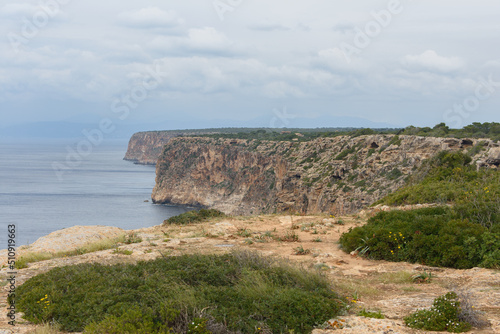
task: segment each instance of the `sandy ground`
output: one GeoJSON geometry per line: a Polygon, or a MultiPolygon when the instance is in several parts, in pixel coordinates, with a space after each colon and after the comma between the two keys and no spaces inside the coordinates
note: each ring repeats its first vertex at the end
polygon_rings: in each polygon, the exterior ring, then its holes
{"type": "MultiPolygon", "coordinates": [[[[350,228],[364,224],[365,219],[358,216],[335,218],[323,216],[290,216],[264,215],[260,216],[220,219],[196,225],[181,226],[158,226],[133,231],[143,239],[141,243],[119,245],[119,249],[132,251],[132,255],[123,255],[107,250],[76,256],[49,260],[30,264],[28,268],[19,270],[17,277],[19,284],[36,275],[58,266],[89,262],[109,264],[124,262],[133,263],[137,261],[197,252],[210,253],[222,253],[237,248],[252,249],[267,255],[283,257],[311,269],[320,269],[329,277],[339,293],[356,302],[346,316],[332,320],[343,325],[343,329],[315,330],[315,334],[326,333],[427,333],[423,331],[412,330],[405,327],[402,318],[417,309],[429,307],[435,298],[451,290],[458,289],[468,292],[476,309],[480,311],[484,319],[490,321],[490,326],[482,329],[474,329],[469,333],[500,333],[500,271],[477,268],[461,270],[425,267],[417,264],[367,260],[361,257],[345,253],[338,248],[339,236],[350,228]],[[355,316],[363,308],[367,310],[379,311],[387,318],[380,320],[355,316]],[[424,272],[431,273],[433,277],[429,283],[413,283],[410,276],[424,272]],[[280,236],[294,233],[300,240],[293,242],[276,240],[280,236]],[[297,247],[306,250],[306,255],[297,255],[297,247]]],[[[28,333],[36,327],[20,319],[16,327],[7,325],[6,311],[0,315],[0,333],[28,333]]],[[[1,292],[2,307],[6,306],[7,291],[5,285],[1,292]]],[[[7,268],[0,270],[1,279],[6,278],[7,268]]]]}

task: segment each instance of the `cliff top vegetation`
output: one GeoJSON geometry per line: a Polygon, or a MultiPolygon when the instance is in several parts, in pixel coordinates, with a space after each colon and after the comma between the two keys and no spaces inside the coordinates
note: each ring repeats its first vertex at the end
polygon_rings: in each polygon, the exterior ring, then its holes
{"type": "Polygon", "coordinates": [[[480,123],[476,122],[459,129],[451,129],[444,123],[440,123],[433,127],[421,127],[409,126],[403,129],[399,128],[382,128],[378,129],[362,128],[330,128],[302,129],[298,128],[288,129],[284,128],[279,130],[266,128],[254,129],[233,128],[219,129],[208,129],[199,136],[217,138],[240,139],[253,139],[279,141],[290,141],[294,140],[303,141],[307,141],[322,137],[350,136],[355,137],[363,135],[388,134],[407,135],[412,135],[430,137],[459,138],[487,138],[496,141],[500,140],[500,123],[480,123]]]}
{"type": "Polygon", "coordinates": [[[442,152],[422,166],[408,181],[408,185],[387,196],[377,203],[392,205],[438,203],[442,207],[405,211],[381,212],[368,220],[367,224],[361,227],[357,227],[342,236],[340,240],[343,249],[348,252],[358,251],[368,258],[380,260],[403,261],[463,269],[477,266],[500,269],[500,206],[498,200],[500,196],[500,182],[499,171],[495,169],[477,169],[471,162],[471,157],[461,152],[442,152]]]}

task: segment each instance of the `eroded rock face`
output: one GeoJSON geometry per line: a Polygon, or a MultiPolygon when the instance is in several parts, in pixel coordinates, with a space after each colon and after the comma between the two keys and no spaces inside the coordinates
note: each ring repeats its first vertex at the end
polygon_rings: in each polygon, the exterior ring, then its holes
{"type": "MultiPolygon", "coordinates": [[[[124,160],[132,161],[137,164],[155,165],[159,157],[163,150],[163,146],[168,143],[170,139],[180,136],[196,135],[193,131],[185,130],[171,130],[169,131],[155,131],[139,132],[134,134],[129,141],[128,148],[124,160]]],[[[208,134],[213,132],[209,131],[205,131],[196,131],[197,134],[208,134]]]]}
{"type": "Polygon", "coordinates": [[[287,162],[277,154],[272,155],[249,148],[245,140],[227,140],[223,141],[207,138],[177,138],[166,145],[163,153],[158,161],[156,183],[152,198],[155,203],[168,203],[198,205],[217,208],[225,212],[230,212],[234,214],[246,214],[267,211],[271,211],[276,198],[275,184],[277,179],[282,179],[286,173],[287,162]]]}
{"type": "Polygon", "coordinates": [[[178,136],[178,134],[167,132],[153,132],[140,132],[133,135],[129,141],[128,148],[124,160],[132,161],[139,164],[146,164],[155,165],[157,161],[158,157],[161,153],[164,145],[172,138],[178,136]]]}
{"type": "MultiPolygon", "coordinates": [[[[405,178],[425,160],[442,150],[456,151],[469,149],[479,142],[475,139],[468,139],[464,148],[464,140],[445,138],[419,137],[415,136],[372,135],[356,137],[343,136],[332,138],[321,138],[306,142],[286,142],[205,138],[201,137],[187,137],[170,139],[158,161],[156,183],[152,196],[154,203],[167,203],[199,205],[215,208],[230,214],[248,214],[282,212],[346,214],[355,212],[369,205],[405,184],[405,178]]],[[[497,168],[495,162],[499,145],[487,140],[484,149],[476,155],[475,160],[481,160],[486,167],[497,168]]]]}
{"type": "Polygon", "coordinates": [[[499,167],[500,165],[500,148],[496,147],[497,148],[492,148],[489,152],[487,160],[486,158],[486,163],[492,165],[496,165],[494,166],[499,167]]]}

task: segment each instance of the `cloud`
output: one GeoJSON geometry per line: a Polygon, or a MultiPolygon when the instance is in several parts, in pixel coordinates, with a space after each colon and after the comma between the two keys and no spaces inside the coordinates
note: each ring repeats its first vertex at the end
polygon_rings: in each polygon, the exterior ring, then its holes
{"type": "Polygon", "coordinates": [[[226,35],[218,31],[212,27],[204,27],[202,28],[190,28],[184,36],[158,36],[153,39],[149,45],[151,49],[164,55],[184,56],[189,55],[219,56],[223,57],[228,56],[233,56],[238,53],[243,52],[235,43],[228,39],[226,35]]]}
{"type": "Polygon", "coordinates": [[[447,57],[439,56],[434,50],[428,50],[423,53],[419,55],[409,55],[405,56],[402,63],[410,69],[418,71],[425,71],[447,73],[454,72],[459,70],[463,68],[465,64],[459,57],[447,57]]]}
{"type": "Polygon", "coordinates": [[[248,26],[248,29],[255,31],[269,32],[274,31],[287,31],[291,29],[283,25],[275,23],[258,23],[260,24],[256,24],[248,26]]]}
{"type": "MultiPolygon", "coordinates": [[[[313,0],[309,3],[280,0],[271,3],[260,0],[245,2],[226,13],[227,20],[220,22],[211,2],[163,0],[153,0],[143,4],[130,0],[86,1],[61,5],[60,12],[14,53],[7,37],[0,40],[0,99],[13,106],[28,102],[37,106],[30,112],[12,114],[11,119],[26,119],[52,107],[35,104],[35,99],[48,96],[58,101],[82,102],[95,101],[105,105],[121,94],[126,94],[144,79],[148,68],[159,62],[167,75],[148,103],[148,108],[162,110],[172,96],[179,97],[178,105],[202,105],[212,109],[218,109],[214,101],[218,98],[250,110],[256,110],[279,100],[290,99],[279,103],[297,106],[301,104],[306,111],[328,112],[334,109],[361,114],[366,110],[377,109],[398,118],[413,117],[423,123],[428,122],[428,116],[442,112],[440,105],[449,105],[474,91],[479,78],[487,78],[491,73],[496,82],[500,80],[500,47],[492,42],[497,20],[491,9],[473,4],[454,6],[451,0],[438,4],[440,11],[435,10],[436,2],[422,0],[416,8],[406,11],[355,57],[348,62],[341,49],[342,42],[350,42],[356,33],[355,27],[364,28],[372,10],[381,11],[388,2],[376,4],[372,1],[348,2],[313,0]],[[443,27],[438,34],[429,31],[435,25],[443,27]],[[410,115],[408,110],[418,110],[418,117],[410,115]],[[417,109],[415,101],[422,101],[417,109]]],[[[0,30],[21,35],[36,13],[42,10],[39,3],[49,3],[53,0],[3,1],[0,5],[0,30]]],[[[498,120],[499,99],[497,95],[481,106],[481,117],[498,120]]],[[[74,108],[68,107],[63,117],[74,108]]],[[[227,111],[228,119],[235,114],[227,111]]]]}
{"type": "Polygon", "coordinates": [[[356,27],[357,26],[353,23],[337,23],[333,28],[333,30],[337,32],[337,31],[343,34],[350,33],[352,33],[356,27]]]}
{"type": "Polygon", "coordinates": [[[182,95],[186,96],[223,94],[227,96],[241,96],[277,99],[278,98],[297,98],[314,97],[327,95],[342,95],[349,91],[352,83],[341,76],[323,71],[313,70],[303,67],[285,65],[281,66],[271,66],[256,59],[218,58],[209,58],[197,56],[193,57],[163,58],[159,63],[159,70],[164,76],[164,83],[159,91],[168,96],[177,96],[182,95]]]}
{"type": "Polygon", "coordinates": [[[211,27],[200,28],[190,29],[188,33],[188,39],[186,45],[190,48],[194,50],[209,50],[218,51],[223,50],[231,46],[231,43],[226,36],[222,33],[218,32],[215,28],[211,27]]]}
{"type": "Polygon", "coordinates": [[[14,19],[16,17],[31,16],[39,7],[32,5],[24,3],[10,3],[12,4],[7,4],[3,6],[0,10],[0,17],[6,18],[10,18],[14,19]]]}
{"type": "Polygon", "coordinates": [[[296,87],[285,81],[274,81],[276,82],[271,82],[265,85],[264,92],[265,96],[272,98],[277,98],[304,97],[306,96],[299,87],[296,87]]]}
{"type": "Polygon", "coordinates": [[[317,56],[313,59],[312,64],[317,67],[325,69],[331,71],[340,73],[344,73],[348,72],[353,73],[359,73],[368,71],[369,66],[366,61],[361,58],[349,59],[347,57],[341,49],[337,48],[331,48],[318,51],[317,56]]]}
{"type": "Polygon", "coordinates": [[[149,7],[143,8],[137,11],[129,11],[118,14],[118,18],[120,23],[126,26],[138,28],[173,28],[183,24],[183,21],[174,10],[163,10],[157,7],[149,7]]]}

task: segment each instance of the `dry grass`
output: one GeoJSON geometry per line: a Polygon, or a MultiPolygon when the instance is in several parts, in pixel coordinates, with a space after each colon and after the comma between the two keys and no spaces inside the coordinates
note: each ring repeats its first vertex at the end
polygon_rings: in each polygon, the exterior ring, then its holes
{"type": "Polygon", "coordinates": [[[405,271],[400,271],[396,272],[390,272],[382,273],[378,275],[375,277],[375,281],[386,284],[408,284],[413,282],[413,274],[409,272],[405,271]]]}
{"type": "Polygon", "coordinates": [[[19,269],[27,268],[29,263],[31,263],[43,261],[51,259],[55,257],[55,255],[50,253],[42,252],[24,252],[16,261],[16,268],[19,269]]]}
{"type": "Polygon", "coordinates": [[[366,283],[366,281],[361,281],[353,278],[341,277],[333,277],[332,284],[338,293],[344,295],[352,295],[356,294],[362,298],[365,297],[372,297],[377,296],[384,292],[366,283]]]}
{"type": "Polygon", "coordinates": [[[118,244],[126,241],[126,235],[124,235],[119,237],[115,238],[104,239],[94,242],[88,244],[80,248],[71,251],[54,253],[56,254],[45,252],[26,252],[22,253],[16,261],[16,268],[19,269],[27,268],[29,263],[39,262],[56,258],[60,258],[79,255],[96,252],[98,251],[116,248],[118,244]]]}
{"type": "Polygon", "coordinates": [[[35,329],[27,333],[30,334],[59,334],[60,332],[60,326],[56,323],[46,323],[36,327],[35,329]]]}
{"type": "Polygon", "coordinates": [[[298,235],[294,232],[287,231],[285,235],[276,237],[276,240],[284,242],[299,242],[300,240],[298,235]]]}
{"type": "Polygon", "coordinates": [[[406,286],[401,288],[402,291],[410,293],[417,292],[421,292],[422,290],[412,285],[408,286],[406,286]]]}
{"type": "Polygon", "coordinates": [[[473,327],[477,328],[481,328],[488,327],[490,324],[480,313],[473,305],[473,295],[468,291],[464,289],[454,288],[455,292],[457,295],[460,302],[460,312],[458,318],[462,321],[470,323],[473,327]]]}

